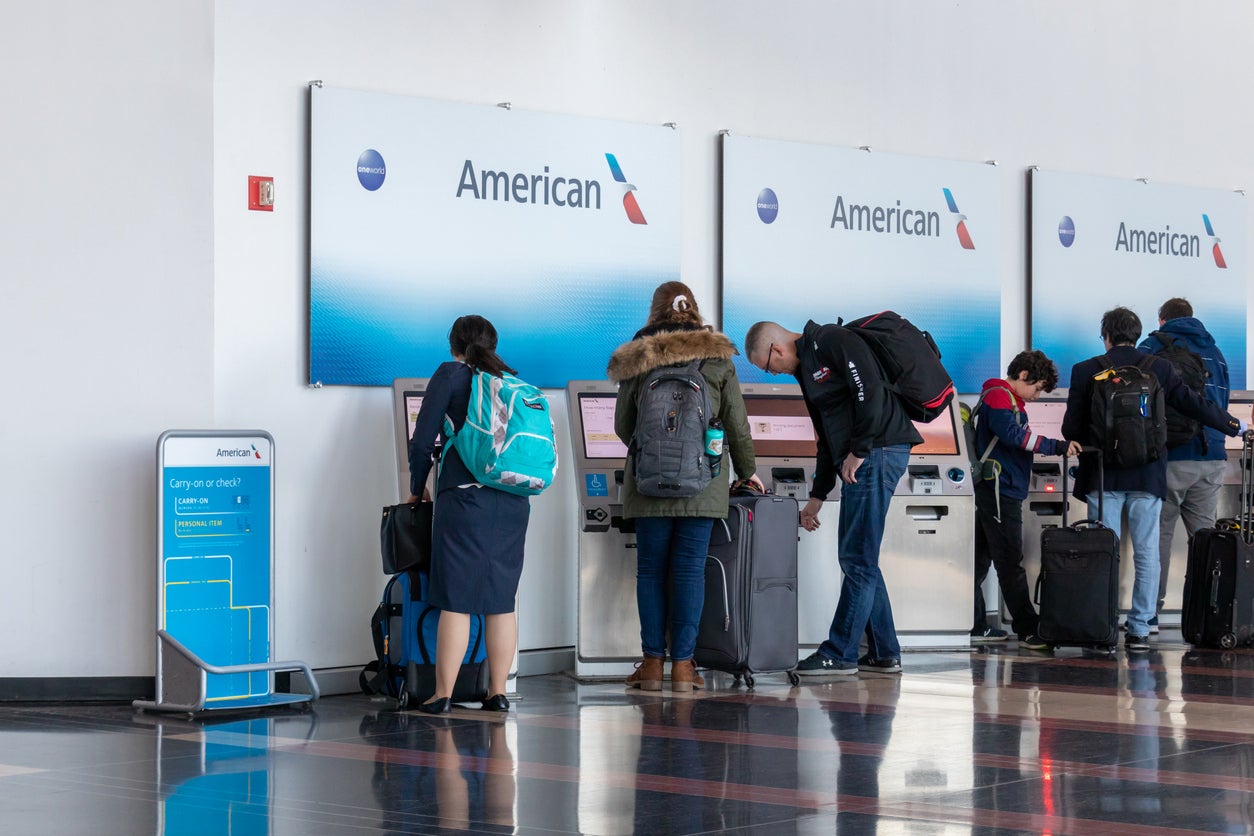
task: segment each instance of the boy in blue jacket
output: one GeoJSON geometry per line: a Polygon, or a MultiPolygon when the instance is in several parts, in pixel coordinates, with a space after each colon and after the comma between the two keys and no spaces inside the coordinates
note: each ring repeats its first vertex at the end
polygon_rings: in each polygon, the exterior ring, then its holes
{"type": "Polygon", "coordinates": [[[974,643],[1004,641],[1008,634],[987,624],[982,586],[991,565],[996,568],[1000,588],[1021,647],[1036,650],[1048,650],[1050,646],[1036,635],[1039,617],[1031,601],[1023,565],[1022,528],[1022,503],[1028,492],[1034,453],[1076,456],[1080,450],[1079,443],[1041,437],[1029,427],[1025,404],[1054,389],[1058,379],[1056,366],[1042,351],[1036,350],[1018,353],[1009,364],[1006,378],[985,381],[973,418],[976,422],[976,454],[988,457],[975,482],[975,570],[974,619],[970,640],[974,643]]]}

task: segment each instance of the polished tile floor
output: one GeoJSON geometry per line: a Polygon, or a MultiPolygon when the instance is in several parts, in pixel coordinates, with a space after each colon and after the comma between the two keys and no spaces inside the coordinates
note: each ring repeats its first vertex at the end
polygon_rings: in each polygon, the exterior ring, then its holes
{"type": "Polygon", "coordinates": [[[309,711],[195,722],[133,713],[128,706],[0,705],[0,834],[39,834],[640,833],[883,834],[1127,834],[1254,833],[1254,650],[1194,651],[1166,631],[1149,654],[1098,657],[1071,650],[1048,655],[999,646],[971,652],[906,654],[903,676],[866,674],[790,687],[782,676],[761,676],[753,693],[733,686],[730,677],[712,675],[709,690],[688,695],[638,693],[610,683],[581,684],[563,675],[524,678],[517,685],[523,698],[506,718],[466,708],[445,719],[393,712],[363,696],[325,697],[309,711]]]}

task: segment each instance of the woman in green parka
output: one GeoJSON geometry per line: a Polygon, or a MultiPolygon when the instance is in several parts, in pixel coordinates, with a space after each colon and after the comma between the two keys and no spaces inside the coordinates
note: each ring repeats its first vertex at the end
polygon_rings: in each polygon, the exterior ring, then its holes
{"type": "MultiPolygon", "coordinates": [[[[623,504],[625,518],[635,520],[637,547],[637,602],[640,619],[643,657],[626,684],[650,691],[661,690],[667,649],[667,620],[670,616],[671,690],[686,691],[705,686],[693,659],[704,594],[705,561],[714,520],[728,517],[729,481],[725,470],[694,497],[680,498],[644,496],[637,491],[630,452],[625,470],[623,504]]],[[[739,352],[729,338],[705,325],[690,288],[675,280],[656,288],[646,326],[613,353],[607,372],[610,379],[619,383],[614,427],[620,439],[630,446],[636,428],[639,387],[654,368],[699,361],[714,414],[724,427],[724,445],[737,478],[749,480],[762,487],[756,475],[753,445],[743,400],[732,359],[739,352]]]]}

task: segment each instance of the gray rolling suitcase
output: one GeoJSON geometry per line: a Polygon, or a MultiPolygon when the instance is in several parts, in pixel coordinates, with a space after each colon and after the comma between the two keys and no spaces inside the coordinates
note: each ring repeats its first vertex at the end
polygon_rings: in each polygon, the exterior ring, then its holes
{"type": "Polygon", "coordinates": [[[752,689],[755,673],[786,672],[792,685],[800,682],[795,670],[798,648],[798,591],[797,568],[799,508],[795,498],[758,494],[750,496],[732,495],[727,522],[715,521],[706,564],[705,598],[694,657],[698,666],[731,673],[752,689]]]}

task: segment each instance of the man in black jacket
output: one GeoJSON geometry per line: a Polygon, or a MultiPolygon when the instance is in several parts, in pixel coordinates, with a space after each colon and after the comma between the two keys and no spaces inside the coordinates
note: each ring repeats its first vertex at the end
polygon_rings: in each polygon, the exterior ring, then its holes
{"type": "Polygon", "coordinates": [[[818,440],[816,471],[808,502],[801,512],[801,525],[809,531],[819,528],[819,514],[839,475],[841,481],[838,540],[839,560],[844,579],[829,635],[816,652],[798,663],[797,674],[811,676],[852,674],[860,670],[887,673],[900,672],[900,651],[887,590],[878,563],[889,504],[895,487],[906,468],[911,448],[922,440],[895,394],[888,389],[869,347],[857,335],[838,325],[819,325],[810,320],[800,334],[772,322],[758,322],[749,329],[744,345],[749,362],[769,373],[795,375],[801,388],[818,440]],[[859,645],[865,631],[869,653],[859,658],[859,645]]]}
{"type": "MultiPolygon", "coordinates": [[[[1149,620],[1156,615],[1160,567],[1158,550],[1160,509],[1166,491],[1167,453],[1165,446],[1158,449],[1156,458],[1142,465],[1123,467],[1105,466],[1103,484],[1097,484],[1097,468],[1091,456],[1080,456],[1074,494],[1088,503],[1090,517],[1097,518],[1098,492],[1102,491],[1102,522],[1119,534],[1122,509],[1127,508],[1135,572],[1131,606],[1127,615],[1125,645],[1128,651],[1148,651],[1149,620]]],[[[1149,361],[1148,370],[1158,379],[1166,404],[1231,437],[1245,430],[1246,424],[1190,390],[1167,360],[1141,353],[1135,346],[1142,332],[1139,317],[1127,307],[1118,307],[1104,313],[1100,327],[1106,353],[1078,363],[1072,369],[1062,433],[1067,440],[1079,442],[1085,449],[1101,446],[1091,427],[1091,403],[1095,378],[1111,367],[1132,366],[1149,361]]]]}

